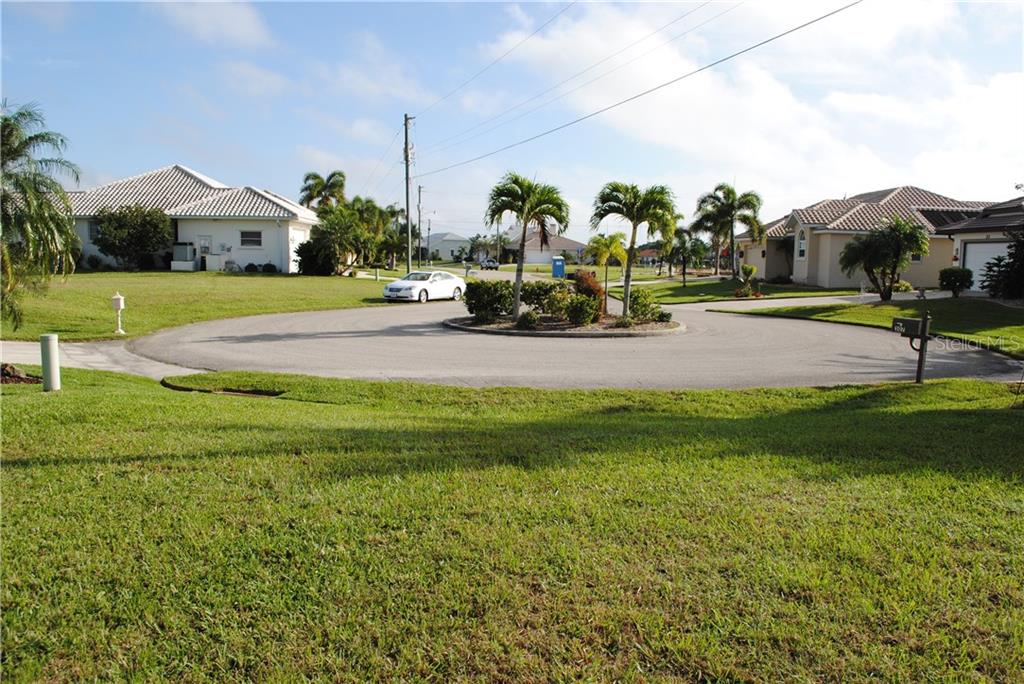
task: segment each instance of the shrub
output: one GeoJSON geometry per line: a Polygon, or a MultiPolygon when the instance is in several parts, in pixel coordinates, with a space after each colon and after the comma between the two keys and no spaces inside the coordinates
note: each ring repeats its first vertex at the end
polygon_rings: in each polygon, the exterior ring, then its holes
{"type": "Polygon", "coordinates": [[[661,309],[660,305],[656,302],[654,293],[651,290],[643,288],[637,288],[631,292],[629,308],[629,316],[633,319],[639,322],[643,322],[655,320],[661,309]]]}
{"type": "Polygon", "coordinates": [[[93,241],[102,253],[112,257],[124,268],[132,268],[141,267],[141,259],[145,256],[151,257],[153,252],[165,249],[170,245],[173,235],[170,218],[160,209],[146,208],[140,205],[118,207],[117,209],[103,208],[96,215],[99,231],[93,241]]]}
{"type": "Polygon", "coordinates": [[[499,280],[492,281],[472,281],[467,284],[464,299],[467,310],[477,322],[482,323],[490,322],[501,316],[510,314],[513,306],[513,285],[511,281],[499,280]]]}
{"type": "Polygon", "coordinates": [[[599,313],[604,313],[605,294],[604,290],[597,277],[595,272],[578,269],[573,275],[576,293],[580,295],[588,296],[594,299],[598,302],[599,313]]]}
{"type": "Polygon", "coordinates": [[[973,285],[973,273],[970,269],[959,267],[950,267],[939,270],[939,284],[941,289],[951,291],[954,297],[958,297],[963,290],[968,289],[973,285]]]}
{"type": "Polygon", "coordinates": [[[657,322],[661,322],[666,323],[672,321],[672,313],[664,310],[660,310],[654,320],[657,322]]]}
{"type": "Polygon", "coordinates": [[[547,301],[554,292],[559,290],[568,292],[568,287],[563,281],[548,281],[527,281],[522,284],[521,297],[521,302],[541,313],[550,313],[547,309],[547,301]]]}
{"type": "Polygon", "coordinates": [[[567,309],[569,300],[572,295],[567,287],[561,287],[553,290],[548,296],[544,303],[543,312],[559,320],[565,320],[567,317],[567,309]]]}
{"type": "Polygon", "coordinates": [[[256,273],[259,271],[259,267],[253,263],[248,263],[244,268],[245,273],[256,273]]]}
{"type": "Polygon", "coordinates": [[[613,322],[611,327],[616,328],[629,328],[633,327],[634,323],[633,319],[628,316],[620,316],[613,322]]]}
{"type": "Polygon", "coordinates": [[[93,271],[98,271],[103,262],[101,258],[97,255],[93,254],[86,257],[86,263],[89,269],[93,271]]]}
{"type": "Polygon", "coordinates": [[[308,240],[301,243],[297,246],[295,251],[298,262],[298,272],[303,275],[332,275],[334,272],[334,266],[329,259],[324,258],[325,250],[320,249],[319,245],[313,240],[308,240]]]}
{"type": "Polygon", "coordinates": [[[271,274],[279,272],[276,265],[270,262],[266,262],[261,268],[263,273],[271,274]]]}
{"type": "Polygon", "coordinates": [[[1019,299],[1024,298],[1024,232],[1007,233],[1010,242],[1006,256],[997,256],[987,263],[982,283],[982,287],[994,298],[1019,299]]]}
{"type": "Polygon", "coordinates": [[[150,270],[154,270],[155,266],[155,261],[153,255],[150,253],[142,253],[137,258],[137,265],[139,269],[145,271],[150,270]]]}
{"type": "Polygon", "coordinates": [[[600,307],[601,300],[598,300],[593,297],[581,294],[574,294],[569,299],[566,308],[566,316],[570,323],[577,326],[587,325],[596,321],[600,318],[600,307]]]}
{"type": "Polygon", "coordinates": [[[751,282],[753,278],[757,271],[757,267],[751,264],[743,264],[741,267],[742,281],[746,283],[751,282]]]}
{"type": "Polygon", "coordinates": [[[892,290],[894,292],[899,292],[901,293],[912,292],[914,289],[912,285],[909,281],[899,280],[893,283],[892,290]]]}
{"type": "Polygon", "coordinates": [[[516,321],[515,328],[519,330],[535,330],[539,326],[540,320],[540,316],[537,312],[530,309],[527,309],[521,313],[519,317],[516,321]]]}

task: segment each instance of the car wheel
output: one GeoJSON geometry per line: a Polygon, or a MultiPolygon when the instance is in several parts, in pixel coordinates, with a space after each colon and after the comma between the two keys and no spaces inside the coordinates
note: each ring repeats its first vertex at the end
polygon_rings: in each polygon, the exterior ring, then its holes
{"type": "Polygon", "coordinates": [[[426,289],[422,289],[419,294],[418,299],[420,303],[426,303],[428,300],[428,293],[426,289]]]}
{"type": "Polygon", "coordinates": [[[460,300],[462,296],[462,292],[460,288],[456,287],[453,292],[453,296],[452,297],[453,301],[458,301],[460,300]]]}

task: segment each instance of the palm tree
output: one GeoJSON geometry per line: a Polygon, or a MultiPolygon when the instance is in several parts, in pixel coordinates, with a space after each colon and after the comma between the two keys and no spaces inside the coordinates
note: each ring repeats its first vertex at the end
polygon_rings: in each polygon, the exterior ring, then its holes
{"type": "Polygon", "coordinates": [[[660,276],[664,266],[667,262],[668,268],[668,277],[672,278],[672,271],[674,248],[674,240],[677,230],[677,224],[685,219],[682,214],[675,214],[670,222],[666,222],[658,226],[657,229],[660,238],[658,242],[659,260],[659,266],[658,275],[660,276]]]}
{"type": "Polygon", "coordinates": [[[631,224],[631,232],[625,268],[623,295],[623,316],[628,315],[630,294],[632,265],[635,259],[637,228],[646,222],[649,234],[672,222],[675,212],[673,195],[667,186],[655,185],[641,191],[638,186],[619,182],[610,182],[601,189],[595,199],[590,223],[593,230],[597,229],[604,218],[617,215],[631,224]]]}
{"type": "Polygon", "coordinates": [[[539,232],[541,250],[548,244],[552,229],[559,235],[567,229],[569,221],[569,205],[555,186],[535,182],[514,172],[508,172],[491,190],[484,219],[486,224],[499,226],[505,214],[513,214],[521,229],[514,290],[513,319],[519,318],[525,249],[528,232],[532,226],[539,232]]]}
{"type": "Polygon", "coordinates": [[[697,204],[697,214],[702,225],[717,234],[726,233],[729,240],[730,266],[733,278],[737,279],[737,265],[735,245],[735,226],[738,222],[746,227],[755,241],[761,241],[764,237],[764,231],[758,216],[762,203],[761,197],[755,192],[749,191],[740,194],[728,183],[719,183],[713,191],[700,197],[697,204]]]}
{"type": "Polygon", "coordinates": [[[67,193],[55,176],[65,175],[77,183],[79,178],[78,167],[62,157],[68,142],[61,134],[45,130],[45,118],[37,106],[32,103],[12,110],[4,99],[0,105],[0,224],[2,231],[0,242],[0,278],[2,282],[2,316],[18,327],[22,320],[20,298],[24,291],[44,284],[54,273],[68,274],[74,271],[74,253],[79,245],[67,193]]]}
{"type": "Polygon", "coordinates": [[[679,229],[676,233],[676,237],[674,253],[674,258],[680,260],[683,278],[683,285],[685,286],[687,282],[687,268],[689,264],[698,262],[704,258],[708,248],[707,244],[698,238],[694,236],[691,230],[683,229],[679,229]]]}
{"type": "Polygon", "coordinates": [[[899,279],[901,271],[909,266],[913,254],[927,255],[929,250],[929,236],[923,226],[898,216],[893,216],[867,234],[854,236],[842,249],[839,256],[839,264],[846,276],[853,277],[857,271],[863,271],[883,301],[891,301],[894,285],[899,279]]]}
{"type": "Polygon", "coordinates": [[[339,170],[329,172],[326,179],[315,172],[309,172],[304,176],[299,203],[307,207],[312,207],[315,203],[318,207],[329,206],[334,206],[345,202],[345,188],[346,176],[344,172],[339,170]]]}
{"type": "Polygon", "coordinates": [[[604,280],[605,298],[604,309],[606,312],[608,302],[609,260],[613,258],[623,265],[628,257],[623,244],[626,238],[624,232],[617,232],[610,235],[601,234],[591,237],[584,251],[585,255],[593,258],[595,265],[604,266],[605,275],[604,280]]]}

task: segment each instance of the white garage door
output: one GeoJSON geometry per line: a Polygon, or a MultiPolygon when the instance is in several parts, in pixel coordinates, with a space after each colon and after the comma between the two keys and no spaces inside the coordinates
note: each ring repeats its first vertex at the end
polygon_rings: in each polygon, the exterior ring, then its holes
{"type": "Polygon", "coordinates": [[[1005,241],[995,241],[982,243],[964,243],[963,266],[971,270],[974,278],[973,290],[980,290],[987,262],[999,255],[1006,255],[1009,243],[1005,241]]]}

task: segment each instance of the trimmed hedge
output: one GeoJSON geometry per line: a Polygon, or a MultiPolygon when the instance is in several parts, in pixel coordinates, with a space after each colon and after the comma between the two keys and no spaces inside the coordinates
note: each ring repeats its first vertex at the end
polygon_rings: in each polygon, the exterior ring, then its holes
{"type": "Polygon", "coordinates": [[[492,322],[501,316],[510,315],[513,307],[514,295],[512,282],[503,280],[494,280],[492,281],[472,281],[467,284],[464,299],[467,310],[474,318],[476,322],[483,323],[492,322]]]}
{"type": "Polygon", "coordinates": [[[601,300],[598,300],[593,297],[581,294],[574,294],[569,299],[566,308],[566,316],[570,323],[577,326],[586,325],[595,322],[600,319],[601,311],[601,300]]]}
{"type": "Polygon", "coordinates": [[[960,267],[948,267],[940,270],[939,275],[939,284],[941,289],[950,291],[954,297],[958,297],[962,291],[968,289],[972,286],[974,281],[971,269],[960,267]]]}

